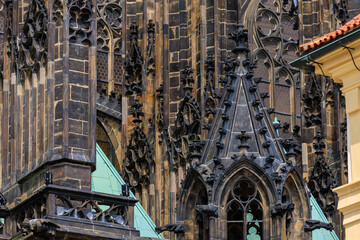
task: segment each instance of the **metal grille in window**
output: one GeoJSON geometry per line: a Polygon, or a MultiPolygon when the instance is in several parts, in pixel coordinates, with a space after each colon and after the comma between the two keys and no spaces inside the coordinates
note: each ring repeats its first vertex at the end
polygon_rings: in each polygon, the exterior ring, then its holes
{"type": "Polygon", "coordinates": [[[122,59],[121,55],[117,54],[114,54],[114,82],[116,86],[116,83],[121,83],[122,73],[122,59]]]}
{"type": "Polygon", "coordinates": [[[122,92],[121,84],[119,83],[114,83],[114,91],[116,94],[116,96],[120,96],[122,92]]]}
{"type": "Polygon", "coordinates": [[[262,240],[263,218],[263,210],[258,192],[255,184],[247,179],[241,179],[232,188],[230,193],[228,202],[226,206],[227,214],[227,234],[228,240],[262,240]]]}
{"type": "Polygon", "coordinates": [[[99,51],[97,53],[97,85],[98,89],[106,89],[107,91],[108,83],[108,54],[107,52],[99,51]]]}
{"type": "Polygon", "coordinates": [[[106,52],[98,51],[97,54],[97,72],[98,80],[104,81],[108,81],[108,53],[106,52]]]}

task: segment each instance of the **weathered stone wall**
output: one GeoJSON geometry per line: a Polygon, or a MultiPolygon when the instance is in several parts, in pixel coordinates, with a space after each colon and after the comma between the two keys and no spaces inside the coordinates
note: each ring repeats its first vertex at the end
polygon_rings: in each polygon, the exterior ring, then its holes
{"type": "MultiPolygon", "coordinates": [[[[68,17],[71,11],[73,17],[79,13],[73,8],[74,2],[69,3],[65,9],[60,2],[55,1],[53,6],[46,6],[40,2],[33,1],[29,2],[7,2],[5,7],[7,15],[7,40],[4,44],[6,56],[4,60],[2,102],[2,119],[1,140],[4,147],[1,152],[2,180],[2,190],[9,200],[10,207],[24,199],[44,184],[44,171],[52,170],[54,183],[65,186],[90,190],[90,174],[95,162],[95,138],[96,110],[95,101],[96,94],[95,48],[94,27],[90,13],[89,21],[83,24],[81,31],[74,23],[68,24],[72,17],[68,17]],[[35,24],[44,22],[43,26],[37,26],[36,35],[33,30],[35,24]],[[64,161],[61,166],[54,164],[60,160],[64,161]],[[88,32],[84,34],[78,34],[83,30],[88,32]],[[23,190],[20,197],[19,186],[23,190]],[[47,18],[52,19],[47,23],[47,18]],[[82,166],[77,166],[80,161],[82,166]]],[[[82,11],[87,7],[91,9],[89,5],[83,6],[82,11]]]]}
{"type": "MultiPolygon", "coordinates": [[[[328,0],[300,1],[297,12],[292,7],[292,1],[280,1],[275,4],[272,0],[250,1],[182,0],[178,1],[160,0],[115,0],[94,2],[90,26],[87,22],[84,27],[91,32],[72,36],[77,30],[70,22],[69,8],[57,0],[51,7],[48,1],[46,7],[49,21],[47,25],[47,59],[31,71],[16,66],[22,61],[24,49],[20,39],[31,1],[7,2],[8,14],[6,23],[7,33],[4,49],[3,79],[0,93],[1,127],[0,157],[1,161],[1,188],[8,198],[18,202],[27,197],[44,184],[43,173],[48,170],[54,171],[54,183],[79,188],[90,189],[90,174],[95,161],[96,88],[105,90],[105,97],[111,98],[121,106],[121,118],[115,119],[104,114],[98,117],[114,148],[118,170],[122,173],[130,138],[136,124],[130,108],[137,98],[142,105],[141,128],[152,150],[150,162],[154,161],[154,169],[147,184],[137,192],[137,196],[150,216],[158,226],[176,222],[177,196],[182,189],[182,181],[190,164],[177,168],[173,164],[175,147],[171,153],[170,141],[178,140],[176,150],[185,155],[190,152],[189,142],[174,138],[173,130],[178,117],[187,115],[179,108],[186,92],[182,79],[185,75],[181,73],[188,64],[192,70],[191,76],[194,80],[190,94],[199,107],[201,127],[195,134],[201,141],[205,139],[214,114],[223,85],[221,77],[227,76],[223,66],[228,56],[233,56],[234,42],[228,39],[228,34],[234,31],[240,19],[251,34],[249,41],[251,60],[258,65],[254,72],[255,77],[262,77],[258,89],[270,95],[265,100],[267,107],[275,109],[270,113],[272,120],[278,119],[284,129],[278,129],[281,137],[287,137],[297,125],[301,127],[300,135],[303,146],[303,158],[296,158],[305,178],[310,174],[315,161],[313,138],[319,130],[326,139],[325,159],[337,177],[337,184],[346,183],[345,139],[344,128],[345,116],[338,87],[325,77],[312,77],[287,65],[299,55],[296,46],[338,28],[341,24],[359,13],[359,0],[347,0],[345,5],[328,0]],[[141,92],[128,93],[129,73],[127,62],[133,58],[142,59],[136,81],[140,82],[141,92]],[[109,13],[103,10],[110,4],[117,5],[109,13]],[[338,16],[340,10],[347,11],[349,18],[338,16]],[[42,166],[52,160],[61,162],[50,166],[42,166]],[[316,116],[316,121],[308,121],[308,114],[316,116]],[[308,94],[307,102],[302,101],[304,94],[308,94]],[[132,56],[134,48],[139,51],[132,56]],[[150,19],[155,26],[149,26],[150,19]],[[17,183],[22,187],[22,194],[17,183]],[[315,81],[318,85],[311,85],[315,81]]],[[[164,233],[166,238],[174,234],[164,233]]]]}

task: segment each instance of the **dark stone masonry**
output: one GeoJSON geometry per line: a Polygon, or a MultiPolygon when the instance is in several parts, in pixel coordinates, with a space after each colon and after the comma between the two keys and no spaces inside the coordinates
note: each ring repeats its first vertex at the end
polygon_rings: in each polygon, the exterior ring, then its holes
{"type": "Polygon", "coordinates": [[[240,0],[175,0],[3,0],[0,12],[0,213],[0,239],[144,239],[134,224],[134,206],[138,200],[146,212],[166,239],[214,240],[219,239],[311,239],[311,231],[319,228],[334,229],[339,239],[345,240],[341,214],[337,210],[337,195],[330,190],[347,182],[346,113],[340,87],[329,78],[292,67],[288,64],[300,56],[298,46],[334,30],[360,13],[360,0],[240,0]],[[137,198],[92,192],[91,174],[96,168],[96,145],[101,148],[137,198]],[[308,188],[331,224],[313,222],[308,188]],[[101,206],[109,206],[108,210],[102,210],[101,206]]]}

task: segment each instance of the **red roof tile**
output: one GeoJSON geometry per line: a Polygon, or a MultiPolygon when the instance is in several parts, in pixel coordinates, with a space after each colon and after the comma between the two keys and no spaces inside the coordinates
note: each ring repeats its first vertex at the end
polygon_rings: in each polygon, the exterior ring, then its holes
{"type": "Polygon", "coordinates": [[[299,46],[299,50],[302,52],[307,52],[325,44],[326,43],[330,41],[338,38],[342,36],[355,29],[360,27],[360,14],[359,14],[340,28],[337,30],[327,34],[323,36],[313,40],[310,42],[303,44],[299,46]]]}

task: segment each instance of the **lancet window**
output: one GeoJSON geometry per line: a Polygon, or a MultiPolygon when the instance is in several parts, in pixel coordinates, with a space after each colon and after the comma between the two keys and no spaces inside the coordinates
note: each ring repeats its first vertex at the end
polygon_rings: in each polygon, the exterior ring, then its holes
{"type": "Polygon", "coordinates": [[[226,207],[227,215],[227,230],[228,240],[262,240],[263,222],[263,210],[261,202],[260,196],[257,190],[256,184],[247,179],[240,179],[233,187],[230,192],[228,200],[226,207]]]}
{"type": "Polygon", "coordinates": [[[121,37],[122,27],[122,7],[119,0],[99,0],[97,3],[97,68],[98,78],[97,80],[98,90],[106,89],[107,96],[113,92],[115,92],[117,98],[121,93],[121,81],[123,68],[122,67],[122,59],[120,51],[122,47],[121,43],[122,39],[121,37]]]}

